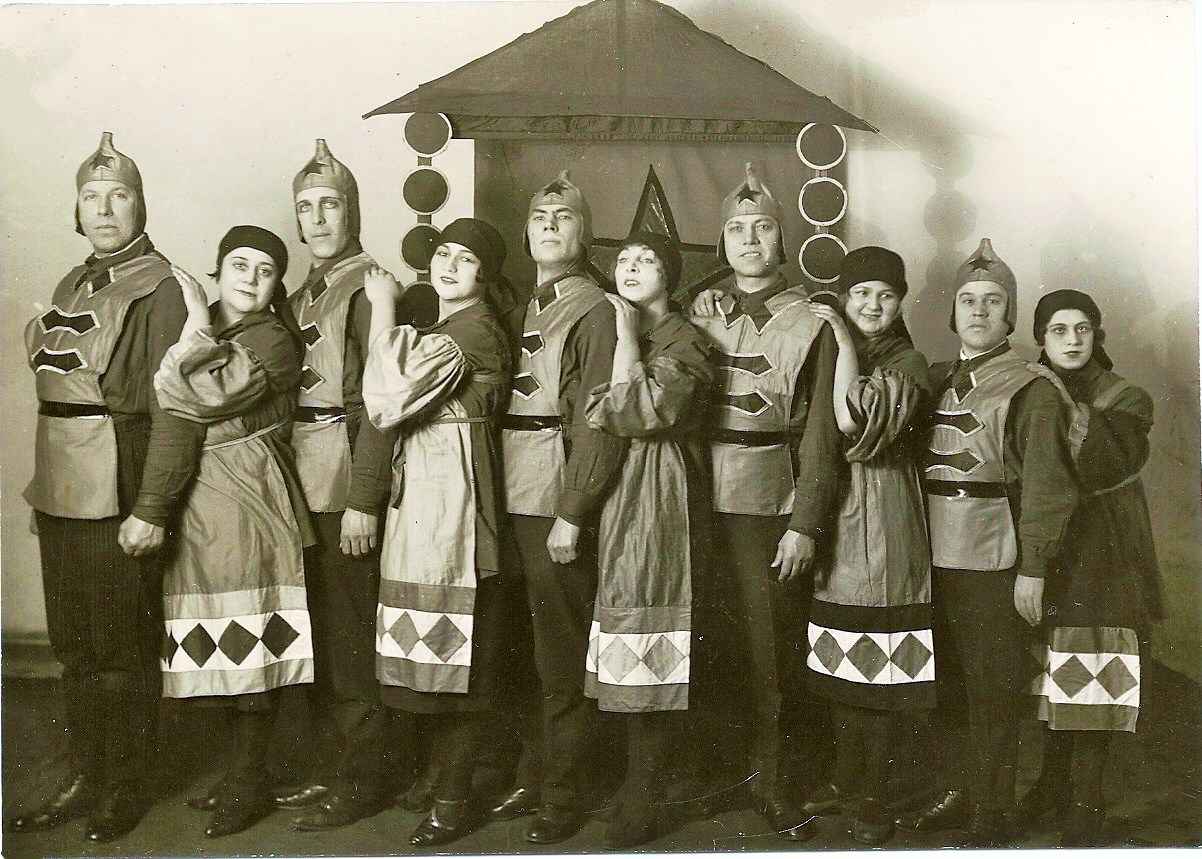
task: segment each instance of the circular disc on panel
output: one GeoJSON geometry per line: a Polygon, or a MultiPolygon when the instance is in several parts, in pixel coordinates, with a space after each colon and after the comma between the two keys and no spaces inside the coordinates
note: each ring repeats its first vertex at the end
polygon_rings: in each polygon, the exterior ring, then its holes
{"type": "Polygon", "coordinates": [[[828,177],[815,177],[804,184],[799,195],[798,206],[803,218],[813,226],[830,226],[839,221],[845,214],[847,207],[847,194],[842,184],[835,179],[828,177]]]}
{"type": "Polygon", "coordinates": [[[439,154],[445,149],[452,135],[452,126],[445,114],[420,112],[412,114],[405,122],[404,132],[406,142],[418,155],[431,156],[439,154]]]}
{"type": "Polygon", "coordinates": [[[799,263],[804,273],[815,282],[825,284],[835,282],[838,278],[842,262],[847,253],[847,248],[838,237],[828,233],[818,233],[806,239],[799,252],[799,263]]]}
{"type": "Polygon", "coordinates": [[[796,149],[799,158],[807,166],[816,170],[827,170],[838,164],[846,154],[846,138],[841,128],[833,125],[810,123],[803,127],[797,136],[796,149]]]}
{"type": "Polygon", "coordinates": [[[418,224],[407,232],[401,241],[400,254],[405,265],[416,272],[424,272],[429,270],[430,261],[437,246],[440,234],[436,228],[428,224],[418,224]]]}
{"type": "Polygon", "coordinates": [[[429,166],[416,168],[406,179],[403,186],[403,198],[410,209],[419,214],[428,215],[435,213],[446,204],[449,194],[449,187],[446,177],[436,169],[429,166]]]}

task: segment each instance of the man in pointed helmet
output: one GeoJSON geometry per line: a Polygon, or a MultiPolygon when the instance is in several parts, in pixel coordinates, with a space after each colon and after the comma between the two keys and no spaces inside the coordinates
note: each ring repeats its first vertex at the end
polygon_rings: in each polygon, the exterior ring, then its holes
{"type": "Polygon", "coordinates": [[[39,399],[33,479],[24,495],[33,508],[40,547],[50,646],[62,666],[63,720],[68,746],[69,773],[54,797],[42,806],[8,821],[9,832],[32,832],[55,828],[74,818],[88,816],[86,839],[95,842],[111,841],[134,828],[151,802],[146,794],[161,691],[159,656],[163,632],[156,552],[165,538],[165,525],[192,452],[170,443],[172,417],[160,411],[151,381],[165,352],[177,339],[188,315],[181,289],[145,231],[147,213],[140,172],[132,159],[114,148],[111,132],[104,132],[99,148],[81,164],[76,174],[75,229],[90,242],[92,253],[57,284],[48,308],[26,326],[26,345],[39,399]]]}
{"type": "Polygon", "coordinates": [[[803,812],[798,765],[805,763],[802,673],[816,547],[830,532],[843,451],[831,399],[837,349],[831,329],[811,311],[804,289],[789,286],[780,268],[785,258],[778,202],[747,163],[743,180],[723,201],[717,256],[734,270],[730,279],[695,302],[693,321],[713,344],[720,368],[716,407],[708,435],[713,471],[712,501],[720,555],[714,567],[718,588],[737,599],[736,628],[728,631],[731,652],[722,655],[724,664],[740,666],[730,676],[746,678],[747,717],[751,725],[749,773],[751,789],[768,824],[784,839],[803,842],[813,836],[812,817],[803,812]]]}
{"type": "Polygon", "coordinates": [[[1008,817],[1014,805],[1018,721],[1023,699],[1028,629],[1042,621],[1043,579],[1078,500],[1072,469],[1068,414],[1056,375],[1012,351],[1009,341],[1017,316],[1017,283],[1011,268],[996,255],[988,238],[957,271],[950,324],[962,342],[957,360],[931,366],[937,399],[924,476],[932,553],[936,648],[942,661],[940,701],[950,724],[967,727],[967,737],[943,738],[940,745],[951,750],[948,790],[928,807],[898,819],[898,825],[915,831],[968,830],[963,845],[986,848],[1008,846],[1016,834],[1008,817]],[[947,701],[962,698],[942,691],[957,673],[968,711],[947,713],[947,701]]]}
{"type": "Polygon", "coordinates": [[[369,345],[371,306],[363,291],[365,274],[377,263],[359,245],[360,215],[358,186],[350,170],[333,156],[324,139],[317,139],[315,153],[292,181],[294,206],[300,238],[310,252],[311,266],[303,284],[290,299],[307,346],[292,440],[300,477],[320,540],[305,562],[313,627],[317,690],[335,721],[341,753],[328,791],[312,784],[276,798],[282,807],[303,808],[295,824],[301,830],[322,830],[346,825],[381,810],[388,713],[381,703],[375,672],[375,622],[379,584],[379,537],[390,485],[393,438],[375,429],[363,413],[362,378],[369,345]]]}
{"type": "Polygon", "coordinates": [[[535,642],[534,655],[542,690],[542,762],[535,762],[536,749],[526,744],[515,790],[489,813],[497,821],[538,811],[525,836],[533,843],[554,844],[571,836],[583,823],[583,766],[594,735],[595,708],[584,697],[585,663],[597,585],[596,530],[602,504],[614,485],[624,458],[624,441],[589,426],[584,416],[589,391],[609,381],[617,337],[614,308],[585,268],[591,235],[591,214],[584,196],[565,172],[532,195],[523,243],[537,267],[537,281],[526,309],[508,414],[502,420],[507,499],[524,574],[535,642]]]}

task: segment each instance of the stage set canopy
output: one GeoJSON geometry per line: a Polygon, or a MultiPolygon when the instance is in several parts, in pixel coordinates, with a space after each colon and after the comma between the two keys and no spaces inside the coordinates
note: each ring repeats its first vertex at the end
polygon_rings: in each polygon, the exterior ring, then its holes
{"type": "Polygon", "coordinates": [[[721,199],[743,181],[745,161],[755,162],[758,175],[782,204],[789,278],[813,289],[831,280],[845,250],[840,235],[846,212],[845,129],[872,133],[871,125],[700,28],[680,12],[654,0],[595,0],[365,115],[414,114],[405,132],[425,181],[406,184],[433,188],[425,200],[407,192],[406,199],[420,220],[405,261],[420,272],[422,239],[433,238],[429,226],[447,191],[430,160],[438,150],[439,125],[431,115],[446,116],[441,135],[475,139],[475,215],[494,223],[512,240],[507,272],[516,285],[530,285],[534,265],[519,251],[529,197],[566,167],[590,202],[595,236],[594,261],[606,271],[616,243],[635,226],[664,231],[681,242],[685,259],[681,297],[724,275],[715,255],[721,199]]]}

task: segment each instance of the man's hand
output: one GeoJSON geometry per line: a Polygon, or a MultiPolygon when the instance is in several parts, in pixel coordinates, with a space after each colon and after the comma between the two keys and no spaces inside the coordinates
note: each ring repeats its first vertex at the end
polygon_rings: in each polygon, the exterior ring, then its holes
{"type": "Polygon", "coordinates": [[[142,557],[155,551],[163,544],[165,536],[165,530],[162,526],[152,525],[130,515],[124,520],[119,529],[118,542],[125,553],[134,557],[142,557]]]}
{"type": "Polygon", "coordinates": [[[342,518],[340,533],[340,549],[345,554],[357,558],[367,555],[376,548],[377,540],[378,518],[374,515],[364,513],[351,509],[346,509],[342,518]]]}
{"type": "Polygon", "coordinates": [[[695,298],[690,309],[691,314],[695,316],[708,317],[714,316],[718,314],[717,304],[724,294],[721,290],[711,288],[702,291],[695,298]]]}
{"type": "Polygon", "coordinates": [[[1030,626],[1035,627],[1041,623],[1042,617],[1042,603],[1044,587],[1044,578],[1018,575],[1015,582],[1014,593],[1014,604],[1018,613],[1030,626]]]}
{"type": "Polygon", "coordinates": [[[581,528],[561,518],[556,517],[546,542],[548,552],[553,562],[563,564],[570,563],[578,557],[577,546],[581,528]]]}
{"type": "Polygon", "coordinates": [[[813,560],[815,548],[813,539],[807,535],[788,529],[780,540],[775,558],[771,566],[780,568],[778,583],[785,583],[800,577],[808,568],[813,560]]]}

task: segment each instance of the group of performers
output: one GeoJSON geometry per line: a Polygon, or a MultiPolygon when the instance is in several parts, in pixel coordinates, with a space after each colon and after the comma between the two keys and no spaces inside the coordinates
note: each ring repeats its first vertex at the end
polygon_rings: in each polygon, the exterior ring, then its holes
{"type": "Polygon", "coordinates": [[[959,832],[955,844],[1004,846],[1053,813],[1065,845],[1098,844],[1103,817],[1102,772],[1110,736],[1137,725],[1141,656],[1162,606],[1140,470],[1147,459],[1152,399],[1112,371],[1097,303],[1074,289],[1046,293],[1034,313],[1038,364],[1011,350],[1019,292],[1014,275],[985,239],[956,274],[949,324],[962,343],[955,360],[928,367],[901,318],[908,287],[902,258],[879,246],[850,251],[832,291],[812,294],[785,281],[780,205],[749,166],[714,218],[718,259],[734,273],[683,310],[670,300],[681,280],[681,252],[666,235],[636,231],[619,246],[609,289],[588,265],[592,228],[587,199],[565,171],[532,196],[520,245],[538,271],[525,303],[502,274],[509,238],[479,219],[461,218],[441,229],[428,274],[438,298],[438,321],[418,328],[402,287],[361,248],[358,185],[322,141],[291,185],[296,223],[310,257],[302,285],[287,294],[288,251],[281,238],[258,226],[233,226],[216,246],[216,300],[150,243],[141,174],[108,135],[77,171],[76,226],[94,252],[58,283],[50,306],[25,329],[39,399],[35,475],[26,493],[39,535],[51,645],[63,666],[62,701],[71,772],[52,799],[8,822],[9,832],[42,831],[87,816],[86,838],[105,843],[133,830],[155,799],[149,791],[160,695],[228,710],[229,767],[222,780],[188,804],[208,812],[207,837],[238,833],[283,806],[303,831],[346,826],[391,806],[390,738],[420,717],[430,755],[405,802],[426,813],[409,842],[441,846],[486,823],[531,815],[526,840],[551,845],[575,835],[586,817],[594,745],[608,727],[625,735],[625,777],[610,800],[604,847],[630,849],[663,831],[672,773],[704,778],[723,755],[772,831],[796,843],[811,838],[822,815],[847,814],[855,841],[878,846],[902,829],[959,832]],[[281,793],[266,775],[281,688],[311,683],[313,708],[336,727],[340,754],[330,777],[281,793]],[[939,707],[964,736],[940,736],[946,783],[930,806],[900,815],[890,804],[888,766],[904,719],[939,707]],[[1028,708],[1048,724],[1043,768],[1033,788],[1016,802],[1017,729],[1028,708]],[[521,747],[503,790],[481,797],[472,782],[510,726],[521,747]],[[833,770],[816,778],[815,712],[829,712],[836,748],[833,770]],[[706,744],[705,709],[739,729],[706,744]]]}

